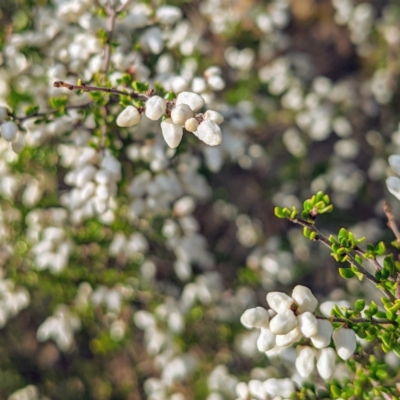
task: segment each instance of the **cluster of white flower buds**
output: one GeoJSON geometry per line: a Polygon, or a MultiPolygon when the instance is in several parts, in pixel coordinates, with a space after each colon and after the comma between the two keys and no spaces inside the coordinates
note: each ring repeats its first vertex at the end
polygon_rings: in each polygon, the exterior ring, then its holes
{"type": "MultiPolygon", "coordinates": [[[[155,121],[166,115],[168,117],[161,122],[161,129],[164,138],[169,147],[176,148],[181,142],[183,135],[183,127],[188,131],[194,134],[205,143],[211,146],[218,146],[222,141],[222,134],[219,125],[224,121],[223,117],[218,111],[208,110],[203,114],[197,112],[204,106],[205,102],[201,96],[192,92],[180,92],[175,101],[168,101],[159,96],[155,95],[149,97],[143,109],[147,118],[155,121]]],[[[133,106],[128,106],[118,116],[116,122],[118,126],[125,127],[131,127],[138,124],[141,120],[141,110],[133,106]]]]}
{"type": "Polygon", "coordinates": [[[351,357],[356,348],[356,337],[353,330],[341,327],[334,332],[331,322],[326,319],[316,318],[314,313],[319,303],[309,288],[299,285],[293,289],[292,297],[280,292],[271,292],[267,294],[267,301],[270,306],[269,310],[259,307],[246,310],[241,319],[242,324],[247,328],[259,328],[261,332],[257,341],[257,347],[260,352],[264,352],[268,356],[273,356],[279,353],[282,349],[301,342],[303,338],[310,339],[304,344],[298,344],[296,348],[296,369],[301,377],[307,378],[314,369],[315,358],[318,372],[323,379],[329,379],[334,372],[335,367],[336,353],[330,346],[332,336],[338,356],[344,360],[351,357]]]}
{"type": "Polygon", "coordinates": [[[24,140],[23,135],[20,134],[19,128],[17,124],[13,121],[7,120],[8,116],[8,111],[6,107],[0,107],[0,129],[1,135],[6,141],[11,143],[12,148],[17,154],[23,149],[24,145],[24,140]]]}

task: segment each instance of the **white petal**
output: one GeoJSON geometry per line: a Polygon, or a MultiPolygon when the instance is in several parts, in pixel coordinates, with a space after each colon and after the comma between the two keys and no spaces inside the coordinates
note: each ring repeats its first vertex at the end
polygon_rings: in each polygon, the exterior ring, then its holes
{"type": "Polygon", "coordinates": [[[146,109],[145,113],[148,118],[152,120],[157,120],[165,113],[166,109],[166,101],[162,98],[159,96],[151,96],[146,102],[146,109]]]}
{"type": "Polygon", "coordinates": [[[332,325],[329,321],[320,319],[317,319],[318,325],[318,333],[314,336],[311,337],[311,340],[314,346],[319,349],[326,347],[329,345],[333,331],[332,325]]]}
{"type": "Polygon", "coordinates": [[[191,117],[193,118],[189,118],[185,123],[185,129],[190,132],[194,132],[193,133],[197,131],[199,124],[195,117],[191,117]]]}
{"type": "Polygon", "coordinates": [[[335,366],[336,354],[332,348],[328,347],[322,349],[318,351],[317,360],[317,369],[319,374],[324,380],[328,380],[332,375],[334,371],[335,366]]]}
{"type": "Polygon", "coordinates": [[[197,130],[194,134],[201,140],[210,146],[214,146],[219,145],[222,141],[222,133],[220,127],[214,122],[210,120],[203,120],[200,124],[197,130]]]}
{"type": "Polygon", "coordinates": [[[280,347],[287,347],[292,345],[297,342],[302,338],[302,334],[300,330],[297,327],[285,335],[277,335],[276,338],[276,345],[280,347]]]}
{"type": "Polygon", "coordinates": [[[127,106],[119,115],[116,120],[116,124],[121,127],[131,127],[139,123],[141,119],[141,116],[136,107],[131,106],[127,106]]]}
{"type": "Polygon", "coordinates": [[[257,347],[260,352],[265,352],[271,350],[274,346],[275,348],[275,336],[270,330],[265,328],[261,328],[261,332],[259,337],[257,341],[257,347]]]}
{"type": "Polygon", "coordinates": [[[181,92],[177,97],[176,101],[176,105],[182,104],[186,104],[190,107],[193,112],[195,112],[201,109],[204,105],[205,104],[203,98],[199,95],[195,93],[191,92],[181,92]]]}
{"type": "Polygon", "coordinates": [[[298,323],[297,319],[291,310],[286,310],[283,312],[278,314],[270,320],[270,331],[276,335],[285,335],[291,331],[296,327],[298,323]]]}
{"type": "Polygon", "coordinates": [[[348,329],[341,327],[334,332],[332,337],[335,344],[336,350],[340,358],[344,360],[349,359],[353,355],[356,348],[356,337],[355,333],[352,329],[348,329]]]}
{"type": "Polygon", "coordinates": [[[170,118],[166,118],[161,124],[161,128],[163,136],[165,140],[169,147],[174,148],[176,148],[180,143],[182,139],[183,133],[183,131],[182,126],[174,124],[170,118]]]}
{"type": "Polygon", "coordinates": [[[314,312],[318,304],[318,301],[312,293],[310,289],[301,285],[299,285],[294,288],[292,293],[292,297],[298,305],[298,312],[301,313],[308,311],[312,313],[314,312]]]}
{"type": "Polygon", "coordinates": [[[395,196],[399,201],[400,199],[400,178],[396,177],[390,177],[386,179],[386,184],[388,189],[391,194],[395,196]]]}
{"type": "Polygon", "coordinates": [[[314,363],[317,350],[309,346],[297,346],[296,349],[297,355],[295,364],[298,372],[303,378],[307,378],[311,373],[314,369],[314,363]]]}
{"type": "Polygon", "coordinates": [[[266,297],[268,304],[272,309],[278,313],[290,309],[290,308],[294,302],[294,300],[286,294],[281,292],[269,292],[266,297]]]}
{"type": "Polygon", "coordinates": [[[249,309],[244,312],[241,318],[241,322],[245,327],[256,328],[266,328],[268,327],[269,319],[269,315],[267,310],[262,307],[257,307],[255,308],[249,309]]]}
{"type": "MultiPolygon", "coordinates": [[[[171,118],[172,120],[175,124],[184,125],[185,123],[189,118],[193,117],[193,113],[189,106],[186,104],[180,104],[173,109],[171,113],[171,118]]],[[[195,131],[198,128],[196,127],[195,131]]]]}
{"type": "Polygon", "coordinates": [[[213,110],[207,110],[204,114],[204,118],[207,119],[209,119],[213,121],[219,125],[224,121],[224,117],[218,112],[213,110]]]}
{"type": "Polygon", "coordinates": [[[4,139],[8,141],[12,141],[16,138],[18,130],[18,126],[12,121],[6,121],[8,122],[4,122],[1,126],[1,133],[4,139]]]}
{"type": "Polygon", "coordinates": [[[303,335],[307,338],[314,336],[318,333],[318,324],[317,320],[314,315],[309,312],[304,313],[297,316],[299,327],[299,328],[303,335]]]}
{"type": "Polygon", "coordinates": [[[400,155],[391,155],[388,159],[391,169],[398,175],[400,175],[400,155]]]}

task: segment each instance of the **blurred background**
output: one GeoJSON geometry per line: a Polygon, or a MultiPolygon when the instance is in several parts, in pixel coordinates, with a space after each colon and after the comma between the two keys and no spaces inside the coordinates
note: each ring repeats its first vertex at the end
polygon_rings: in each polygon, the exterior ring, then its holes
{"type": "Polygon", "coordinates": [[[395,1],[320,0],[230,1],[164,1],[3,0],[0,9],[0,105],[7,108],[20,130],[12,140],[0,139],[0,398],[15,400],[52,399],[234,399],[238,381],[294,376],[291,350],[270,360],[256,349],[257,333],[243,328],[238,320],[246,308],[266,305],[265,294],[277,290],[289,294],[296,283],[310,287],[320,301],[344,301],[350,306],[359,296],[376,297],[369,284],[339,278],[338,265],[324,248],[303,238],[302,229],[274,216],[274,206],[301,208],[302,202],[320,189],[330,195],[335,211],[318,219],[317,226],[328,235],[345,227],[369,243],[394,240],[383,211],[383,201],[387,199],[396,218],[400,216],[399,201],[386,190],[385,179],[392,174],[386,158],[399,152],[400,5],[395,1]],[[207,109],[217,110],[224,116],[222,145],[210,148],[188,132],[176,150],[166,148],[158,124],[143,117],[137,128],[119,128],[114,121],[122,109],[115,96],[73,92],[52,87],[57,79],[76,84],[79,78],[91,85],[120,87],[124,78],[147,83],[161,93],[193,91],[205,98],[207,109]],[[110,12],[123,4],[125,8],[114,19],[113,36],[110,42],[110,12]],[[108,46],[112,55],[104,71],[104,48],[108,46]]]}

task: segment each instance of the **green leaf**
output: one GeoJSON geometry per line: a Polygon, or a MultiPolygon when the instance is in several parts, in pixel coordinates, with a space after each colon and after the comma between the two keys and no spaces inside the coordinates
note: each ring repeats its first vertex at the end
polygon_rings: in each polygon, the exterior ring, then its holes
{"type": "Polygon", "coordinates": [[[380,241],[382,242],[379,242],[377,246],[375,248],[375,254],[378,255],[382,255],[386,250],[386,248],[384,242],[380,241]]]}
{"type": "Polygon", "coordinates": [[[349,268],[339,268],[339,272],[340,276],[344,278],[345,279],[349,279],[354,277],[355,275],[355,273],[349,268]]]}
{"type": "Polygon", "coordinates": [[[364,299],[360,299],[355,302],[355,309],[357,312],[361,312],[365,307],[365,301],[364,299]]]}
{"type": "Polygon", "coordinates": [[[393,274],[395,269],[394,259],[393,258],[393,254],[389,254],[391,255],[388,255],[384,258],[383,267],[384,270],[387,271],[388,276],[387,277],[393,274]]]}

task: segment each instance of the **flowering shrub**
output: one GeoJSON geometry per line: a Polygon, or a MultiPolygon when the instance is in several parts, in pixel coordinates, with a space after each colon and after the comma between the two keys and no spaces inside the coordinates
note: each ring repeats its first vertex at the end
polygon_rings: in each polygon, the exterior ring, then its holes
{"type": "Polygon", "coordinates": [[[79,399],[221,400],[226,399],[395,399],[399,397],[400,334],[399,233],[396,223],[400,213],[399,166],[398,68],[400,57],[399,5],[395,2],[340,0],[272,0],[268,2],[189,1],[91,0],[6,1],[0,13],[0,346],[0,397],[12,400],[79,399]]]}

